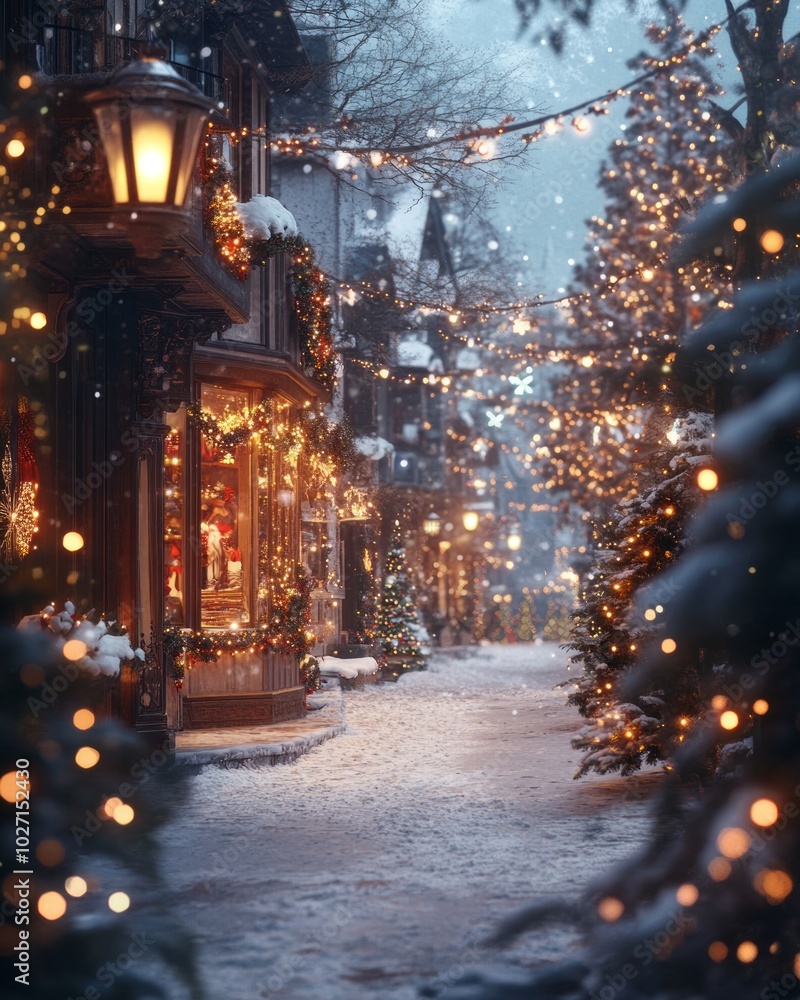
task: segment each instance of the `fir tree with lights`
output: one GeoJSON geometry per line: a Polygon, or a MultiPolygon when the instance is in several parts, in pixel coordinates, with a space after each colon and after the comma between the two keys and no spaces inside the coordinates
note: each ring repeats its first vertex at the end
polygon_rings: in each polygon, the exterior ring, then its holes
{"type": "MultiPolygon", "coordinates": [[[[709,112],[710,99],[718,93],[709,63],[713,49],[706,43],[671,72],[658,74],[632,93],[623,130],[611,146],[599,180],[606,199],[604,213],[590,220],[587,259],[575,269],[571,304],[563,336],[565,365],[555,380],[545,416],[537,426],[537,452],[550,486],[567,488],[585,505],[601,510],[608,498],[619,499],[636,491],[630,476],[632,462],[641,464],[653,453],[653,442],[644,440],[643,426],[651,410],[670,407],[663,397],[676,344],[689,324],[699,323],[707,309],[729,293],[729,276],[719,264],[698,259],[675,271],[667,258],[678,242],[677,230],[701,205],[723,191],[730,178],[728,138],[709,112]]],[[[630,61],[631,70],[646,71],[682,48],[692,38],[678,14],[671,10],[666,26],[647,29],[653,51],[630,61]]]]}
{"type": "Polygon", "coordinates": [[[531,642],[535,637],[536,631],[533,614],[534,614],[533,603],[529,594],[524,594],[518,606],[515,618],[515,622],[516,634],[519,641],[524,642],[531,642]]]}
{"type": "Polygon", "coordinates": [[[666,592],[640,615],[632,613],[633,602],[638,589],[675,563],[683,549],[686,527],[698,504],[700,492],[695,482],[695,470],[708,461],[711,431],[711,415],[695,413],[674,425],[675,448],[661,452],[659,467],[650,474],[651,483],[634,498],[617,503],[595,527],[595,554],[578,610],[574,614],[575,624],[568,647],[574,652],[570,662],[582,665],[583,672],[568,700],[589,720],[572,745],[584,752],[578,775],[592,770],[603,773],[619,770],[624,774],[669,757],[684,739],[700,711],[698,664],[686,658],[667,684],[632,701],[620,692],[627,671],[635,665],[656,632],[671,595],[666,592]]]}
{"type": "Polygon", "coordinates": [[[423,637],[424,631],[415,602],[415,590],[407,566],[405,550],[400,539],[399,532],[395,531],[392,537],[386,560],[375,632],[382,648],[382,653],[403,670],[425,669],[426,659],[423,649],[423,637]]]}

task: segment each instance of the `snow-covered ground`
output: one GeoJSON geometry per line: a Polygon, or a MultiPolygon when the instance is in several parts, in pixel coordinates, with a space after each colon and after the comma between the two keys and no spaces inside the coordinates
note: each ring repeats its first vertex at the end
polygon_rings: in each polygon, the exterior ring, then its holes
{"type": "MultiPolygon", "coordinates": [[[[207,769],[191,779],[188,802],[163,836],[165,876],[178,909],[199,940],[202,971],[211,996],[247,1000],[273,996],[294,1000],[413,1000],[422,984],[434,981],[444,989],[460,970],[494,959],[479,939],[501,919],[541,895],[571,895],[606,866],[630,853],[645,835],[645,802],[626,779],[572,781],[578,758],[568,743],[580,720],[555,685],[566,677],[566,656],[554,644],[488,647],[434,654],[428,671],[346,695],[348,732],[314,750],[295,764],[251,770],[207,769]]],[[[554,929],[542,937],[527,939],[505,957],[528,964],[558,956],[571,946],[569,933],[554,929]]]]}

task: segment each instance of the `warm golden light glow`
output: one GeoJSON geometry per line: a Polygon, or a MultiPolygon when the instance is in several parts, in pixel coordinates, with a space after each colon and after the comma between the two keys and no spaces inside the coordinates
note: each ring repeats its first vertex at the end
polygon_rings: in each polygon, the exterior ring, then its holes
{"type": "Polygon", "coordinates": [[[717,845],[721,853],[726,857],[730,859],[736,859],[741,857],[746,854],[751,844],[751,840],[750,836],[744,829],[736,827],[729,827],[723,829],[719,834],[717,838],[717,845]]]}
{"type": "Polygon", "coordinates": [[[80,730],[87,730],[93,726],[95,721],[95,716],[89,709],[78,709],[73,716],[73,725],[80,730]]]}
{"type": "Polygon", "coordinates": [[[72,552],[79,551],[84,545],[84,541],[83,537],[79,532],[71,531],[65,534],[62,539],[62,545],[65,550],[72,552]]]}
{"type": "Polygon", "coordinates": [[[779,812],[776,803],[769,799],[763,798],[753,802],[750,811],[750,819],[757,825],[763,827],[768,827],[774,824],[778,820],[779,812]]]}
{"type": "Polygon", "coordinates": [[[790,875],[785,871],[763,869],[757,875],[754,882],[756,890],[767,899],[770,904],[778,905],[793,891],[793,881],[790,875]]]}
{"type": "Polygon", "coordinates": [[[70,639],[65,644],[62,650],[64,658],[71,661],[75,661],[79,660],[87,654],[87,646],[83,641],[76,639],[70,639]]]}
{"type": "Polygon", "coordinates": [[[174,118],[154,118],[150,109],[138,109],[131,112],[131,127],[134,167],[137,186],[138,200],[143,202],[164,203],[167,199],[174,133],[174,118]]]}
{"type": "Polygon", "coordinates": [[[75,761],[80,768],[88,769],[96,765],[100,758],[99,752],[95,749],[91,747],[82,747],[75,753],[75,761]]]}
{"type": "Polygon", "coordinates": [[[121,891],[110,894],[108,901],[108,906],[111,911],[118,913],[126,912],[130,905],[130,899],[128,895],[121,891]]]}
{"type": "Polygon", "coordinates": [[[85,895],[88,890],[88,884],[81,876],[72,876],[66,879],[65,888],[68,894],[77,898],[85,895]]]}
{"type": "Polygon", "coordinates": [[[767,701],[763,699],[758,699],[754,702],[752,707],[754,714],[759,715],[763,715],[767,713],[769,709],[769,705],[767,701]]]}
{"type": "Polygon", "coordinates": [[[480,516],[477,511],[469,510],[464,511],[462,519],[464,528],[468,531],[472,532],[478,528],[480,521],[480,516]]]}
{"type": "Polygon", "coordinates": [[[7,802],[12,803],[16,802],[16,794],[18,790],[23,793],[26,789],[25,783],[22,780],[18,789],[16,775],[16,771],[9,771],[0,778],[0,798],[7,802]]]}
{"type": "Polygon", "coordinates": [[[713,961],[718,963],[724,961],[728,954],[728,948],[722,941],[713,941],[708,948],[708,955],[713,961]]]}
{"type": "Polygon", "coordinates": [[[676,900],[683,906],[693,906],[699,897],[699,892],[696,886],[690,883],[686,883],[679,887],[676,893],[676,900]]]}
{"type": "Polygon", "coordinates": [[[721,882],[728,878],[732,870],[730,863],[725,859],[721,857],[715,857],[707,866],[708,873],[714,881],[721,882]]]}
{"type": "Polygon", "coordinates": [[[120,804],[114,811],[112,815],[113,820],[120,825],[124,826],[129,824],[133,821],[135,814],[133,808],[127,804],[120,804]]]}
{"type": "Polygon", "coordinates": [[[736,712],[728,710],[723,712],[720,718],[720,724],[723,729],[732,730],[736,728],[739,724],[739,718],[736,712]]]}
{"type": "Polygon", "coordinates": [[[65,914],[67,906],[65,898],[60,893],[53,891],[47,891],[39,899],[37,905],[38,911],[43,918],[49,920],[56,920],[61,918],[65,914]]]}
{"type": "Polygon", "coordinates": [[[697,483],[700,488],[705,491],[711,491],[717,488],[719,482],[717,473],[711,469],[703,469],[698,474],[697,479],[697,483]]]}
{"type": "Polygon", "coordinates": [[[740,943],[735,954],[741,963],[747,964],[752,962],[758,957],[758,949],[755,943],[750,941],[745,941],[740,943]]]}
{"type": "Polygon", "coordinates": [[[521,536],[517,533],[509,534],[507,541],[508,549],[511,551],[517,551],[520,549],[522,541],[521,536]]]}
{"type": "Polygon", "coordinates": [[[12,158],[17,158],[23,155],[25,151],[25,145],[20,139],[13,139],[7,143],[5,150],[7,155],[12,158]]]}
{"type": "Polygon", "coordinates": [[[760,239],[761,245],[765,252],[771,254],[778,254],[783,247],[785,242],[783,235],[778,230],[766,230],[762,235],[760,239]]]}
{"type": "Polygon", "coordinates": [[[45,314],[39,310],[31,314],[29,321],[32,328],[38,330],[43,329],[47,324],[47,318],[45,314]]]}
{"type": "Polygon", "coordinates": [[[662,641],[661,646],[662,652],[668,654],[672,653],[676,650],[677,646],[675,639],[667,638],[662,641]]]}
{"type": "Polygon", "coordinates": [[[598,913],[602,919],[609,922],[613,922],[619,919],[622,915],[624,911],[624,904],[618,899],[614,897],[605,897],[598,903],[598,913]]]}

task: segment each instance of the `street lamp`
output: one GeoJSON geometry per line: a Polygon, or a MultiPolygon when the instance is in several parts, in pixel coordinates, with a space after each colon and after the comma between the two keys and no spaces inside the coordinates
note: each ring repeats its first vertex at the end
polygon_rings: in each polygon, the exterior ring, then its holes
{"type": "MultiPolygon", "coordinates": [[[[209,100],[163,59],[146,55],[116,72],[105,86],[86,95],[87,102],[92,106],[108,166],[114,202],[117,207],[125,210],[125,220],[137,220],[135,229],[150,236],[175,231],[186,217],[185,202],[190,188],[203,128],[211,110],[209,100]]],[[[157,256],[160,241],[140,236],[134,244],[141,256],[157,256]]]]}
{"type": "Polygon", "coordinates": [[[439,535],[441,531],[441,518],[432,510],[425,518],[423,522],[423,530],[426,535],[430,537],[435,537],[439,535]]]}
{"type": "Polygon", "coordinates": [[[514,552],[520,549],[522,540],[521,536],[516,529],[507,535],[507,546],[510,551],[514,552]]]}
{"type": "Polygon", "coordinates": [[[462,520],[465,531],[474,532],[478,528],[480,521],[480,516],[478,512],[474,510],[465,510],[463,513],[462,520]]]}

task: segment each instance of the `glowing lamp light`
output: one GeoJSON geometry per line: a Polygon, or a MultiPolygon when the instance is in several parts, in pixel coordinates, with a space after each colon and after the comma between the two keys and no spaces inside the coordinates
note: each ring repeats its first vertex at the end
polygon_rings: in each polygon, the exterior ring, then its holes
{"type": "Polygon", "coordinates": [[[480,516],[478,512],[473,510],[467,510],[463,512],[462,520],[465,530],[471,532],[477,530],[480,522],[480,516]]]}
{"type": "Polygon", "coordinates": [[[435,537],[439,535],[441,530],[441,517],[432,510],[425,518],[423,522],[423,532],[430,537],[435,537]]]}
{"type": "Polygon", "coordinates": [[[36,311],[31,314],[29,321],[32,328],[38,330],[43,329],[47,324],[47,319],[46,314],[40,311],[36,311]]]}
{"type": "Polygon", "coordinates": [[[521,548],[522,540],[521,535],[515,531],[509,534],[507,538],[507,546],[510,551],[517,551],[521,548]]]}
{"type": "MultiPolygon", "coordinates": [[[[202,132],[210,111],[209,100],[163,59],[147,55],[117,71],[104,88],[90,92],[85,98],[94,112],[108,166],[114,203],[130,211],[128,217],[142,220],[137,226],[147,225],[148,215],[154,225],[157,212],[161,231],[170,215],[182,221],[185,201],[190,188],[202,132]]],[[[144,256],[157,256],[160,241],[151,241],[149,246],[143,242],[136,249],[144,256]]]]}
{"type": "Polygon", "coordinates": [[[13,139],[8,142],[5,148],[6,154],[11,158],[17,158],[23,155],[25,151],[25,145],[20,139],[13,139]]]}
{"type": "Polygon", "coordinates": [[[732,730],[738,726],[739,722],[739,718],[736,712],[731,710],[727,710],[722,713],[720,717],[720,724],[723,729],[732,730]]]}

